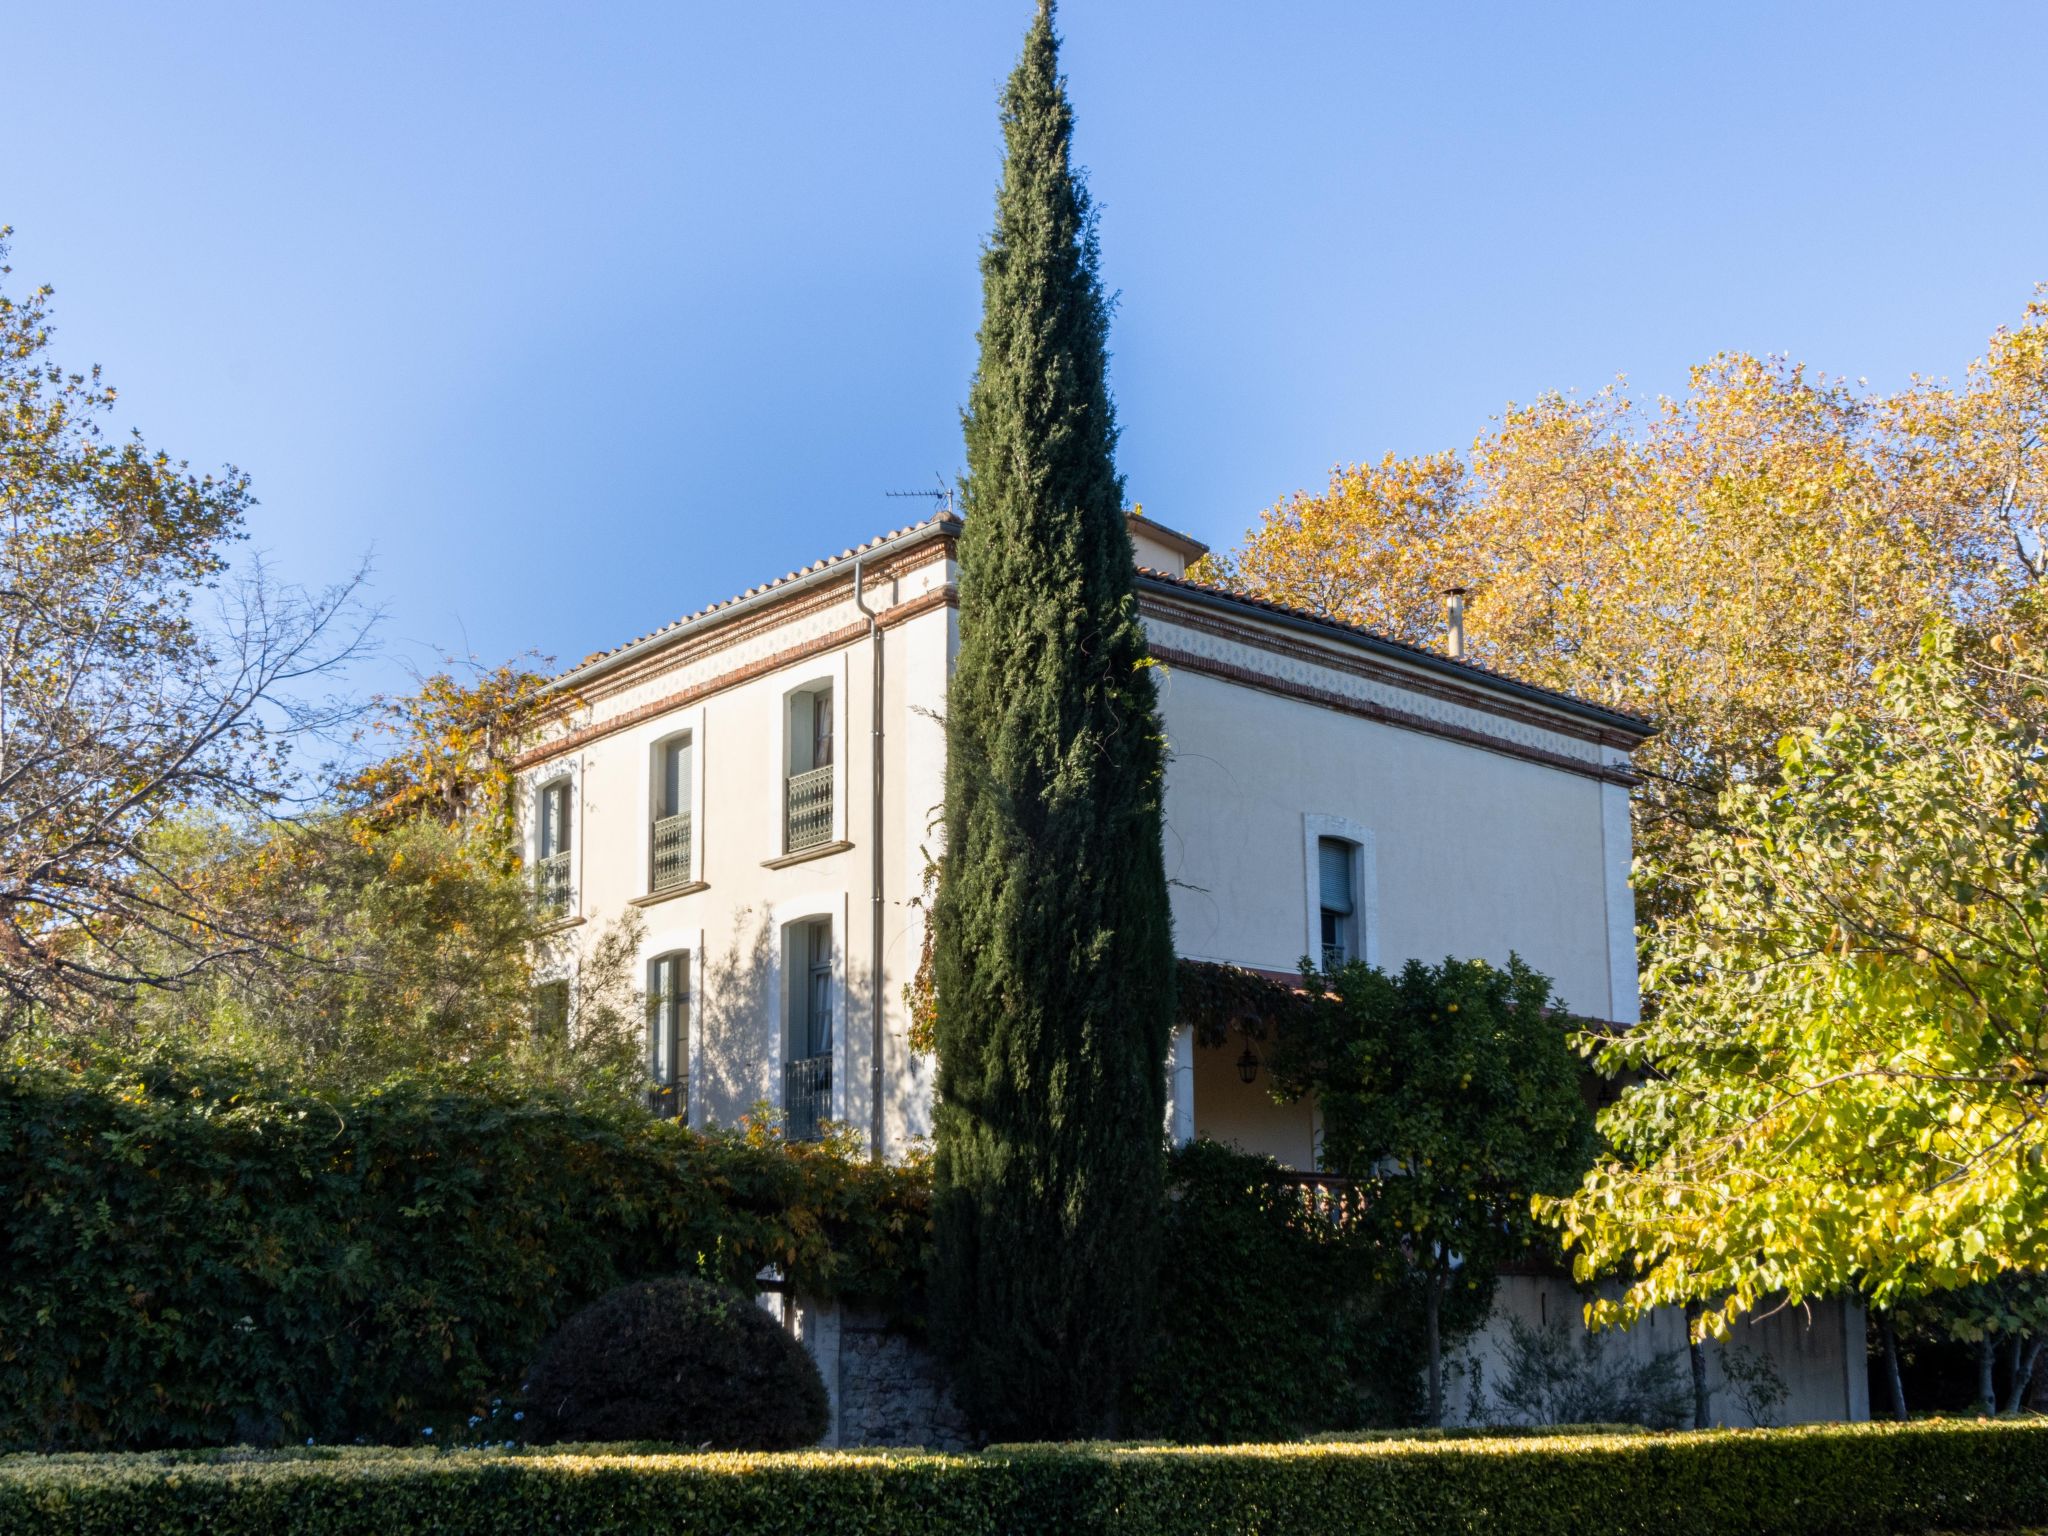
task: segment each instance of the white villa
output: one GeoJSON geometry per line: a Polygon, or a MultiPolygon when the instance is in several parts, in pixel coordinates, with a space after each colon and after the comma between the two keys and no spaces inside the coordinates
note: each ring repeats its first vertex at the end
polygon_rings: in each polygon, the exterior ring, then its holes
{"type": "MultiPolygon", "coordinates": [[[[765,1100],[781,1110],[789,1135],[811,1135],[822,1118],[851,1125],[887,1156],[930,1132],[932,1065],[909,1049],[906,992],[922,951],[924,870],[939,844],[946,743],[941,717],[957,641],[957,518],[943,514],[826,559],[588,659],[561,676],[545,740],[520,761],[525,855],[559,914],[540,975],[563,1010],[593,926],[639,908],[650,1009],[649,1071],[663,1102],[696,1126],[730,1122],[765,1100]]],[[[1129,524],[1169,747],[1165,847],[1179,953],[1293,977],[1303,956],[1378,963],[1520,953],[1576,1013],[1627,1025],[1638,1018],[1629,806],[1631,752],[1652,732],[1647,722],[1442,655],[1186,579],[1202,544],[1135,514],[1129,524]]],[[[1201,1047],[1181,1028],[1170,1064],[1171,1135],[1212,1137],[1314,1172],[1319,1138],[1312,1105],[1276,1103],[1246,1049],[1201,1047]]],[[[1867,1417],[1860,1308],[1836,1306],[1776,1317],[1757,1331],[1791,1389],[1787,1418],[1867,1417]]],[[[1535,1317],[1578,1305],[1568,1284],[1528,1277],[1503,1288],[1502,1308],[1535,1317]]]]}

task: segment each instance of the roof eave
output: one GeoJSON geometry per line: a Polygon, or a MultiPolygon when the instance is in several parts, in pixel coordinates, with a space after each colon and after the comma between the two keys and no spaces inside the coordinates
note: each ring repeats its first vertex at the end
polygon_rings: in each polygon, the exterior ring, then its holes
{"type": "Polygon", "coordinates": [[[729,600],[695,617],[657,631],[596,658],[579,664],[549,681],[548,692],[562,691],[594,681],[638,659],[732,620],[850,574],[853,569],[869,560],[930,538],[957,535],[960,520],[940,515],[881,538],[850,553],[841,555],[744,595],[729,600]]]}
{"type": "Polygon", "coordinates": [[[1625,736],[1638,745],[1658,733],[1655,723],[1562,693],[1484,670],[1349,626],[1245,600],[1228,593],[1140,570],[1136,578],[1140,588],[1199,604],[1225,608],[1255,620],[1351,645],[1407,666],[1499,693],[1580,719],[1625,736]]]}

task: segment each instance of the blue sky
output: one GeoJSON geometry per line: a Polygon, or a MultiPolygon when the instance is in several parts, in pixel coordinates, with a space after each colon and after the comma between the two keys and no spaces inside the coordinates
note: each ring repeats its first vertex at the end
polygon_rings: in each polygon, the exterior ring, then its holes
{"type": "MultiPolygon", "coordinates": [[[[1027,0],[724,4],[10,5],[6,93],[0,97],[0,223],[15,224],[13,284],[55,283],[61,360],[104,363],[130,424],[196,464],[239,463],[262,499],[251,534],[291,578],[318,583],[372,554],[387,652],[359,681],[387,687],[444,651],[579,657],[919,514],[880,493],[955,475],[999,146],[994,100],[1030,14],[1027,0]]],[[[1070,0],[1061,15],[1082,160],[1101,206],[1105,282],[1122,295],[1112,343],[1128,490],[1161,520],[1226,545],[1270,502],[1346,460],[1466,445],[1507,400],[1629,376],[1642,391],[1680,389],[1688,366],[1725,347],[1779,352],[1883,386],[1962,369],[2048,274],[2048,177],[2038,104],[2048,5],[1449,5],[1070,0]]]]}

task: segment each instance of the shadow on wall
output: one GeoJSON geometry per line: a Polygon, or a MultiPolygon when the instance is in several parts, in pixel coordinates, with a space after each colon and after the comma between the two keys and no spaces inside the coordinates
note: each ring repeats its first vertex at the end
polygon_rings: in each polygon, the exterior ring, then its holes
{"type": "MultiPolygon", "coordinates": [[[[698,1037],[691,1067],[691,1093],[703,1105],[704,1125],[732,1125],[763,1102],[780,1105],[785,1047],[781,936],[764,913],[745,907],[736,912],[728,940],[721,952],[708,947],[699,998],[698,1037]]],[[[849,1108],[847,1125],[865,1138],[876,988],[867,967],[853,956],[841,955],[843,985],[836,1001],[834,1027],[840,1037],[834,1057],[846,1077],[841,1102],[849,1108]]],[[[889,1152],[901,1156],[912,1139],[930,1136],[931,1059],[910,1051],[905,1018],[891,1018],[884,1063],[889,1152]]]]}
{"type": "Polygon", "coordinates": [[[776,939],[767,916],[742,907],[735,913],[729,943],[722,954],[706,954],[706,976],[701,990],[698,1054],[692,1065],[695,1085],[702,1094],[706,1124],[732,1124],[762,1100],[777,1101],[779,1091],[773,1075],[780,1056],[776,939]]]}

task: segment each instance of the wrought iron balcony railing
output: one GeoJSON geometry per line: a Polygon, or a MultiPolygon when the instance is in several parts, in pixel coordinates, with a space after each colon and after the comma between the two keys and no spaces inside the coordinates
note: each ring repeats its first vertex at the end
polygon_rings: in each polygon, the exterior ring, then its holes
{"type": "Polygon", "coordinates": [[[650,1112],[659,1118],[688,1118],[688,1085],[685,1079],[676,1083],[651,1085],[647,1091],[647,1102],[650,1112]]]}
{"type": "Polygon", "coordinates": [[[684,812],[655,820],[651,826],[651,891],[657,893],[690,883],[692,861],[692,829],[690,812],[684,812]]]}
{"type": "Polygon", "coordinates": [[[1322,945],[1322,968],[1325,973],[1333,973],[1339,970],[1349,961],[1350,957],[1344,944],[1326,944],[1322,945]]]}
{"type": "Polygon", "coordinates": [[[786,780],[785,803],[785,852],[792,854],[823,844],[830,839],[833,819],[833,768],[829,765],[792,775],[786,780]]]}
{"type": "Polygon", "coordinates": [[[570,853],[565,852],[540,858],[535,867],[535,886],[537,899],[543,911],[550,915],[561,915],[568,910],[571,890],[571,876],[570,853]]]}
{"type": "Polygon", "coordinates": [[[792,1141],[814,1141],[819,1139],[824,1122],[830,1118],[832,1059],[828,1053],[789,1061],[785,1067],[783,1111],[785,1138],[792,1141]]]}

